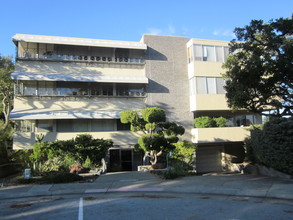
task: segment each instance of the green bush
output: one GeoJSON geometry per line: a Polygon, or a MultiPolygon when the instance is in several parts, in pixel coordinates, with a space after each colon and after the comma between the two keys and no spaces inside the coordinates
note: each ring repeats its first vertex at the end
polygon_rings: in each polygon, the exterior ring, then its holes
{"type": "Polygon", "coordinates": [[[263,129],[256,129],[251,131],[251,139],[246,141],[247,149],[248,153],[253,156],[249,158],[256,162],[286,173],[293,175],[293,118],[280,118],[271,120],[264,125],[263,129]]]}
{"type": "Polygon", "coordinates": [[[226,118],[222,117],[216,117],[218,118],[213,118],[214,122],[215,120],[216,127],[227,127],[227,124],[228,120],[226,118]]]}
{"type": "Polygon", "coordinates": [[[211,118],[207,116],[201,116],[203,117],[198,117],[194,119],[194,124],[195,128],[204,128],[215,127],[215,121],[211,118]]]}
{"type": "Polygon", "coordinates": [[[186,176],[191,174],[189,172],[185,165],[181,162],[175,162],[174,164],[173,162],[171,169],[164,171],[151,171],[152,173],[157,175],[165,179],[174,179],[176,178],[186,176]]]}
{"type": "Polygon", "coordinates": [[[176,159],[186,163],[189,165],[190,165],[193,163],[194,159],[194,153],[196,149],[196,148],[195,144],[192,143],[184,140],[184,141],[179,142],[174,144],[176,148],[171,152],[173,153],[171,157],[172,159],[176,159]]]}
{"type": "Polygon", "coordinates": [[[94,166],[92,162],[88,156],[87,157],[85,161],[82,166],[85,168],[89,168],[90,169],[94,166]]]}
{"type": "Polygon", "coordinates": [[[202,128],[219,127],[226,127],[227,125],[228,120],[226,118],[222,117],[217,117],[213,118],[206,116],[201,116],[203,117],[198,117],[194,119],[194,124],[195,128],[202,128]]]}
{"type": "Polygon", "coordinates": [[[112,140],[94,139],[91,135],[83,134],[84,135],[79,135],[74,139],[62,141],[46,142],[36,142],[33,146],[32,152],[28,154],[26,153],[18,155],[18,158],[23,158],[26,162],[25,166],[32,168],[32,172],[36,175],[45,175],[53,171],[69,171],[71,165],[85,165],[83,166],[89,168],[97,166],[101,163],[101,159],[105,157],[107,153],[109,148],[113,146],[112,140]]]}

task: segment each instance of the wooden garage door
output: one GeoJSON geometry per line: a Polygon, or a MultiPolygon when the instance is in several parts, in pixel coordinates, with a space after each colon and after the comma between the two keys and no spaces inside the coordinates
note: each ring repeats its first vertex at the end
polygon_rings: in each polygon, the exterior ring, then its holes
{"type": "Polygon", "coordinates": [[[205,147],[198,147],[196,151],[196,167],[197,173],[220,172],[221,170],[222,172],[221,157],[221,151],[222,147],[207,147],[203,146],[205,147]]]}

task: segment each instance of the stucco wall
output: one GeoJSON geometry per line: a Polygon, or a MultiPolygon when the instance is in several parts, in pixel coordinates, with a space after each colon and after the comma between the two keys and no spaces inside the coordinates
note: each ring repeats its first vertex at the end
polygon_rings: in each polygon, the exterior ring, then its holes
{"type": "Polygon", "coordinates": [[[15,72],[22,72],[46,74],[93,74],[105,76],[145,76],[144,65],[140,64],[100,64],[92,62],[60,62],[38,61],[22,61],[18,60],[15,67],[15,72]]]}
{"type": "Polygon", "coordinates": [[[134,97],[125,98],[119,97],[121,98],[110,97],[106,98],[100,97],[14,97],[14,111],[35,110],[39,112],[44,111],[63,110],[67,110],[71,111],[83,109],[84,111],[111,110],[126,110],[133,109],[133,110],[146,108],[144,102],[145,98],[132,98],[134,97]]]}

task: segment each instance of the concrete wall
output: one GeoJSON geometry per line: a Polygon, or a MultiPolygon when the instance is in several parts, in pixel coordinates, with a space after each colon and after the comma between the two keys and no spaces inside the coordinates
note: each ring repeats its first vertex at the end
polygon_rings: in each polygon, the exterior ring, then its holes
{"type": "Polygon", "coordinates": [[[191,140],[190,132],[193,125],[193,116],[189,109],[189,88],[187,62],[187,51],[186,44],[189,39],[184,37],[158,36],[150,35],[144,35],[141,41],[149,46],[146,52],[146,75],[149,79],[149,84],[147,88],[148,96],[145,103],[149,106],[155,106],[160,107],[166,110],[167,117],[169,121],[174,121],[185,127],[186,132],[184,138],[188,140],[191,140]]]}
{"type": "Polygon", "coordinates": [[[44,134],[44,138],[43,141],[46,141],[51,142],[57,140],[68,140],[76,137],[77,135],[86,133],[92,135],[94,139],[95,138],[112,139],[114,143],[114,145],[126,146],[130,146],[136,144],[137,142],[138,137],[140,136],[139,133],[135,133],[130,131],[114,131],[108,132],[83,132],[82,133],[78,132],[35,132],[29,133],[31,132],[17,132],[14,134],[13,141],[13,148],[14,150],[21,149],[30,149],[33,145],[35,142],[36,135],[44,134]]]}
{"type": "Polygon", "coordinates": [[[19,72],[23,73],[28,72],[28,73],[51,74],[92,74],[104,76],[145,76],[145,72],[144,65],[140,64],[101,64],[90,62],[59,62],[37,61],[22,61],[18,60],[15,67],[15,72],[19,72]]]}
{"type": "Polygon", "coordinates": [[[195,143],[217,143],[232,142],[239,142],[244,141],[244,139],[250,135],[250,130],[249,132],[248,127],[224,127],[220,128],[216,127],[217,128],[196,128],[192,129],[192,142],[195,143]]]}
{"type": "Polygon", "coordinates": [[[194,95],[190,96],[190,110],[193,111],[215,111],[224,110],[229,111],[230,109],[228,106],[225,94],[196,94],[198,95],[194,95]]]}
{"type": "Polygon", "coordinates": [[[71,111],[83,109],[81,110],[86,111],[109,110],[126,110],[133,109],[133,110],[145,108],[145,98],[136,98],[132,97],[126,98],[121,97],[117,98],[111,97],[106,98],[102,97],[19,97],[14,97],[14,112],[21,111],[30,110],[34,110],[38,112],[47,111],[60,110],[67,111],[67,110],[71,111]]]}

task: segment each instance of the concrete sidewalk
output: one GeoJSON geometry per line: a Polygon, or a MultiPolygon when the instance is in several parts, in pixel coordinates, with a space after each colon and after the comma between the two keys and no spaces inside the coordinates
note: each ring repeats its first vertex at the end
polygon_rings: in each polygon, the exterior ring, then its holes
{"type": "Polygon", "coordinates": [[[95,193],[131,192],[152,192],[157,193],[161,192],[172,193],[184,193],[207,194],[211,194],[235,196],[257,197],[293,200],[293,180],[287,179],[275,178],[263,176],[243,175],[237,174],[227,175],[192,176],[180,178],[173,180],[164,180],[152,174],[143,172],[122,172],[120,173],[110,173],[102,175],[96,179],[96,181],[92,183],[49,184],[41,185],[26,185],[0,188],[0,199],[7,199],[27,197],[38,196],[52,196],[65,195],[82,194],[89,195],[95,193]]]}

